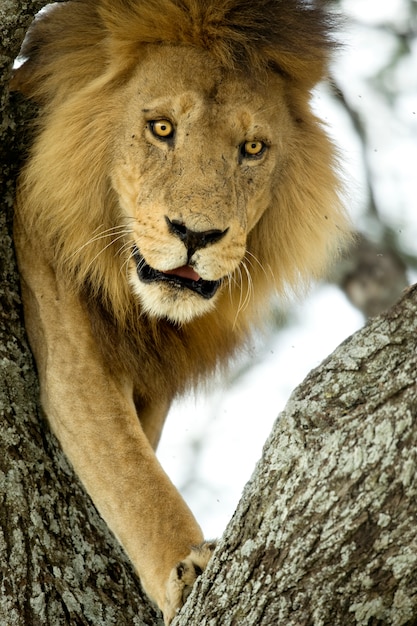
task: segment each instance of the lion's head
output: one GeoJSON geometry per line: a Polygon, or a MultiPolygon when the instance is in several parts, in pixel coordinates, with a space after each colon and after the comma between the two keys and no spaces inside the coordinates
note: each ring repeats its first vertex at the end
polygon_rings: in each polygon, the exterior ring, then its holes
{"type": "Polygon", "coordinates": [[[238,272],[249,272],[251,265],[262,262],[257,253],[246,257],[249,234],[273,201],[273,186],[277,185],[288,157],[287,147],[291,125],[284,97],[279,87],[283,79],[272,74],[264,85],[241,73],[231,74],[217,65],[206,52],[183,47],[149,46],[123,94],[122,111],[113,148],[110,176],[131,241],[130,283],[149,314],[182,322],[208,311],[214,306],[220,292],[242,282],[238,272]],[[269,93],[276,93],[272,104],[269,93]]]}
{"type": "Polygon", "coordinates": [[[329,52],[328,21],[321,9],[303,1],[187,0],[82,0],[56,5],[35,21],[22,53],[28,58],[15,77],[15,84],[39,101],[43,111],[41,127],[21,183],[22,213],[34,233],[50,249],[51,259],[62,277],[80,288],[87,282],[108,301],[121,319],[135,297],[149,316],[185,323],[219,309],[226,327],[238,314],[251,318],[270,292],[320,274],[346,232],[346,222],[341,206],[332,145],[310,109],[310,90],[325,72],[329,52]]]}

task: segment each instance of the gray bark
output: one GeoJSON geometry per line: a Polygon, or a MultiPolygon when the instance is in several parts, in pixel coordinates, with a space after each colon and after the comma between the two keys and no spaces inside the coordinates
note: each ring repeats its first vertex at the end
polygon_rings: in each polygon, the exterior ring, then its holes
{"type": "MultiPolygon", "coordinates": [[[[275,427],[259,463],[207,572],[201,577],[177,624],[255,625],[417,624],[417,527],[416,523],[417,405],[417,288],[412,288],[398,305],[347,341],[297,388],[275,427]]],[[[0,145],[2,164],[0,176],[2,210],[0,214],[0,409],[0,625],[88,625],[161,624],[160,618],[143,596],[131,566],[82,489],[39,413],[36,376],[22,325],[18,285],[11,240],[11,212],[14,178],[24,143],[21,129],[32,110],[17,99],[9,100],[6,86],[10,67],[32,13],[44,3],[0,0],[1,59],[1,108],[0,145]]]]}
{"type": "Polygon", "coordinates": [[[188,626],[224,624],[241,626],[283,624],[324,626],[386,624],[394,625],[417,624],[417,295],[417,286],[410,288],[401,302],[387,313],[373,320],[362,330],[347,340],[295,390],[264,448],[263,456],[245,490],[239,506],[205,575],[197,584],[179,622],[188,626]]]}

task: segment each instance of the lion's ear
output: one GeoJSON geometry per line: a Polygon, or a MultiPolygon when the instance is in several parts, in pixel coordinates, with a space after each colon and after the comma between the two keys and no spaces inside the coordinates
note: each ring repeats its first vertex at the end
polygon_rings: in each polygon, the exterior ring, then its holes
{"type": "Polygon", "coordinates": [[[93,2],[69,2],[50,4],[36,16],[27,33],[19,55],[23,62],[13,73],[10,85],[12,90],[21,92],[39,103],[50,102],[58,97],[62,99],[75,90],[81,87],[98,74],[104,62],[103,56],[100,52],[100,44],[105,36],[93,2]]]}
{"type": "Polygon", "coordinates": [[[33,73],[28,62],[24,62],[17,68],[13,70],[9,84],[10,90],[19,92],[28,98],[34,98],[34,91],[32,81],[33,73]]]}
{"type": "Polygon", "coordinates": [[[53,42],[56,38],[54,35],[54,15],[57,11],[56,6],[52,5],[37,14],[25,36],[19,55],[20,64],[13,72],[10,84],[11,90],[23,93],[27,97],[32,98],[41,103],[47,95],[47,79],[50,72],[48,68],[53,55],[53,42]]]}
{"type": "Polygon", "coordinates": [[[306,59],[304,56],[292,52],[272,51],[269,55],[266,51],[266,58],[269,56],[268,67],[274,72],[282,75],[302,88],[308,90],[312,88],[321,80],[327,76],[330,51],[324,48],[317,54],[306,59]]]}

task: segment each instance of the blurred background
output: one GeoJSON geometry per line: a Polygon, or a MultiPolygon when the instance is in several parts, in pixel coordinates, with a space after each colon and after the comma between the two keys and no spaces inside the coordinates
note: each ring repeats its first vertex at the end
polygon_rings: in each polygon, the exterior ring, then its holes
{"type": "Polygon", "coordinates": [[[313,286],[308,296],[302,301],[287,303],[276,302],[275,322],[264,335],[255,337],[246,355],[236,364],[228,380],[217,380],[210,391],[177,402],[169,415],[158,453],[163,466],[183,494],[202,526],[206,538],[221,536],[238,502],[244,485],[250,477],[274,422],[294,389],[311,369],[316,366],[348,336],[363,326],[367,318],[377,314],[393,304],[407,285],[417,281],[417,0],[338,0],[333,4],[345,17],[339,37],[343,46],[337,53],[331,69],[331,84],[319,87],[314,96],[314,106],[318,114],[328,125],[328,131],[340,148],[348,192],[347,203],[354,225],[360,234],[357,245],[348,257],[335,268],[328,282],[313,286]]]}

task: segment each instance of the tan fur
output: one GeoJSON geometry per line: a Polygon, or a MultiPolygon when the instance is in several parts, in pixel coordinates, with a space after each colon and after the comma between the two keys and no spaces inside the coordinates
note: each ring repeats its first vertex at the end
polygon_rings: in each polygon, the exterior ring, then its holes
{"type": "Polygon", "coordinates": [[[16,240],[28,331],[40,374],[43,405],[52,427],[97,506],[129,554],[147,591],[163,610],[168,624],[186,596],[185,587],[175,572],[203,569],[212,550],[192,549],[204,540],[197,523],[153,455],[171,399],[225,364],[247,338],[250,328],[259,323],[274,291],[282,293],[321,275],[346,237],[347,222],[340,204],[334,149],[310,108],[310,90],[325,74],[331,43],[328,36],[328,19],[322,10],[296,1],[260,0],[256,4],[240,0],[102,0],[60,3],[33,24],[25,45],[26,61],[14,77],[14,86],[41,103],[36,140],[20,179],[16,209],[16,240]],[[139,279],[135,245],[150,267],[164,273],[191,267],[204,280],[222,282],[212,299],[170,281],[146,283],[139,279]],[[170,223],[198,232],[221,233],[220,239],[189,252],[170,223]],[[172,141],[161,140],[153,131],[154,120],[168,120],[176,130],[172,141]],[[266,148],[257,159],[241,153],[244,142],[263,142],[266,148]],[[191,554],[179,571],[174,565],[191,554]]]}

